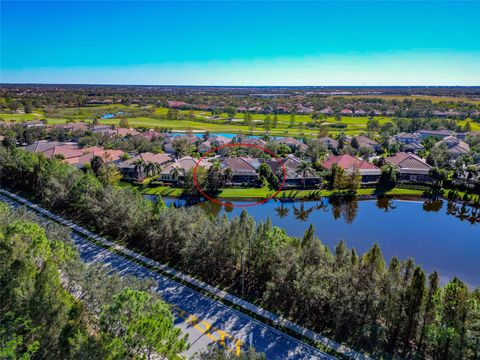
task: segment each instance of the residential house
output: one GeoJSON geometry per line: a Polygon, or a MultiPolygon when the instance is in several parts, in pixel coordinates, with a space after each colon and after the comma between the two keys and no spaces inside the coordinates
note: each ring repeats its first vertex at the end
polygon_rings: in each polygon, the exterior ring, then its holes
{"type": "Polygon", "coordinates": [[[359,110],[355,110],[354,113],[355,116],[366,116],[367,114],[367,112],[362,109],[357,109],[359,110]]]}
{"type": "Polygon", "coordinates": [[[36,127],[45,127],[46,125],[45,121],[43,120],[32,120],[30,121],[25,121],[21,123],[22,125],[23,126],[27,128],[36,127]]]}
{"type": "Polygon", "coordinates": [[[362,178],[362,183],[373,183],[378,182],[381,174],[381,170],[376,166],[364,160],[362,160],[351,155],[345,154],[343,155],[329,155],[326,160],[322,164],[322,166],[327,169],[331,169],[334,164],[335,164],[341,168],[347,173],[351,173],[357,168],[362,178]]]}
{"type": "Polygon", "coordinates": [[[257,173],[258,168],[260,165],[260,161],[257,159],[246,157],[231,157],[227,158],[224,158],[221,163],[222,168],[230,168],[232,171],[232,178],[230,182],[231,185],[244,185],[242,184],[256,185],[260,184],[260,182],[257,173]]]}
{"type": "Polygon", "coordinates": [[[200,153],[204,153],[209,151],[213,149],[229,143],[231,142],[231,139],[223,136],[215,135],[217,136],[212,136],[197,147],[197,148],[200,153]]]}
{"type": "Polygon", "coordinates": [[[418,153],[426,149],[424,147],[421,143],[423,139],[420,134],[416,133],[405,133],[403,132],[393,136],[390,140],[391,142],[400,144],[403,151],[408,152],[414,153],[418,153]]]}
{"type": "Polygon", "coordinates": [[[324,145],[327,149],[337,151],[339,146],[338,141],[332,138],[328,137],[323,137],[318,139],[318,141],[324,145]]]}
{"type": "Polygon", "coordinates": [[[418,133],[422,138],[423,139],[429,137],[433,137],[440,140],[445,138],[446,137],[450,136],[454,136],[456,135],[454,131],[447,129],[441,129],[439,130],[419,130],[418,133]]]}
{"type": "Polygon", "coordinates": [[[92,157],[97,156],[101,158],[104,162],[113,163],[117,164],[121,162],[121,159],[124,153],[122,150],[107,150],[101,147],[97,146],[91,146],[93,147],[88,147],[82,148],[83,152],[85,153],[87,157],[94,158],[92,157]]]}
{"type": "Polygon", "coordinates": [[[420,144],[423,140],[422,136],[418,133],[408,133],[402,132],[393,136],[394,140],[399,143],[405,144],[416,143],[420,144]]]}
{"type": "Polygon", "coordinates": [[[161,138],[165,137],[166,134],[155,131],[151,129],[148,130],[138,135],[150,141],[155,140],[153,139],[161,138]]]}
{"type": "Polygon", "coordinates": [[[427,183],[431,181],[431,179],[429,176],[429,170],[432,168],[423,159],[413,154],[404,152],[400,152],[395,155],[390,157],[386,157],[385,161],[392,164],[396,166],[399,172],[398,181],[404,181],[422,183],[427,183]]]}
{"type": "Polygon", "coordinates": [[[123,128],[119,128],[115,130],[117,131],[116,136],[124,138],[124,137],[131,136],[137,136],[141,133],[134,129],[123,128]]]}
{"type": "Polygon", "coordinates": [[[325,115],[330,116],[334,114],[334,111],[330,108],[325,108],[321,110],[320,109],[319,113],[325,115]]]}
{"type": "Polygon", "coordinates": [[[353,111],[349,109],[343,109],[340,111],[340,115],[347,116],[351,116],[353,115],[353,111]]]}
{"type": "Polygon", "coordinates": [[[62,129],[69,132],[83,132],[89,129],[89,124],[82,122],[70,122],[68,123],[62,124],[58,124],[53,126],[52,129],[56,128],[58,129],[62,129]]]}
{"type": "Polygon", "coordinates": [[[127,180],[142,181],[146,178],[145,170],[143,166],[137,166],[142,163],[146,165],[153,163],[153,164],[157,164],[163,168],[174,161],[174,159],[171,155],[167,154],[156,154],[148,152],[144,153],[141,153],[127,160],[121,162],[118,166],[119,170],[124,178],[127,180]]]}
{"type": "Polygon", "coordinates": [[[55,157],[63,158],[67,162],[71,164],[78,162],[78,159],[85,153],[74,143],[68,143],[52,142],[44,140],[41,140],[25,147],[24,146],[24,150],[35,153],[39,154],[43,154],[46,158],[50,159],[55,157]]]}
{"type": "MultiPolygon", "coordinates": [[[[183,181],[187,173],[192,170],[197,166],[197,160],[191,157],[187,156],[170,163],[161,171],[159,179],[165,182],[177,183],[183,181]]],[[[209,162],[203,160],[199,162],[199,166],[206,167],[212,166],[209,162]]]]}
{"type": "Polygon", "coordinates": [[[284,188],[295,187],[299,187],[303,186],[310,187],[317,186],[321,183],[321,179],[315,171],[307,171],[304,178],[303,172],[299,171],[299,167],[302,161],[294,156],[290,155],[285,158],[267,160],[267,164],[272,168],[272,170],[277,176],[281,183],[285,174],[285,179],[284,188]],[[285,173],[284,175],[283,168],[285,168],[285,173]]]}
{"type": "Polygon", "coordinates": [[[91,130],[92,130],[92,132],[100,134],[109,136],[113,136],[117,135],[117,132],[112,126],[108,125],[94,125],[91,130]]]}
{"type": "Polygon", "coordinates": [[[260,147],[265,147],[267,144],[267,142],[261,139],[257,138],[253,138],[249,137],[251,138],[247,138],[241,141],[241,144],[254,145],[260,147]]]}
{"type": "Polygon", "coordinates": [[[380,144],[376,141],[371,139],[366,136],[362,135],[360,135],[353,138],[357,139],[356,140],[358,144],[358,148],[366,148],[370,149],[375,152],[379,152],[382,148],[380,144]]]}
{"type": "Polygon", "coordinates": [[[442,140],[436,143],[435,147],[436,146],[442,143],[446,144],[447,148],[447,152],[448,156],[450,159],[454,159],[462,155],[466,155],[470,152],[470,148],[468,144],[464,142],[453,136],[449,136],[447,137],[446,137],[442,140]]]}
{"type": "Polygon", "coordinates": [[[292,151],[301,150],[299,151],[304,151],[307,149],[307,145],[306,145],[300,140],[295,139],[291,137],[282,137],[284,138],[279,138],[272,141],[272,143],[277,144],[282,144],[286,145],[290,147],[292,151]]]}

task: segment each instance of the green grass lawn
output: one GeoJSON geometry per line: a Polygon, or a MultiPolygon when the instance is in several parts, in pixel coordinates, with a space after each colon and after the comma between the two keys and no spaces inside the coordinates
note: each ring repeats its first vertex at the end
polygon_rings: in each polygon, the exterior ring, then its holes
{"type": "MultiPolygon", "coordinates": [[[[46,116],[41,108],[34,110],[32,114],[20,114],[0,113],[0,118],[6,121],[15,121],[19,122],[37,119],[46,119],[48,124],[60,124],[69,121],[92,121],[94,117],[99,117],[105,114],[124,111],[131,127],[164,128],[183,131],[190,129],[198,131],[209,131],[213,133],[237,133],[241,131],[245,134],[250,134],[252,129],[237,122],[229,122],[226,114],[222,114],[220,119],[206,119],[212,113],[205,111],[194,111],[196,119],[166,120],[167,108],[154,108],[152,115],[144,115],[153,108],[142,109],[137,105],[126,106],[119,104],[113,105],[100,105],[72,108],[61,108],[56,110],[53,116],[46,116]]],[[[278,127],[270,130],[270,135],[279,136],[298,136],[302,134],[313,137],[319,130],[306,128],[313,121],[309,115],[295,115],[295,126],[290,127],[290,114],[278,114],[278,127]],[[303,130],[299,130],[299,124],[304,124],[303,130]]],[[[346,129],[329,129],[330,134],[338,134],[341,130],[350,135],[355,135],[367,130],[368,116],[348,117],[344,116],[339,123],[348,125],[346,129]]],[[[262,136],[266,132],[262,123],[257,123],[253,128],[253,134],[262,136]]],[[[117,125],[120,119],[100,119],[101,124],[117,125]]],[[[333,124],[338,123],[334,117],[329,117],[325,119],[318,120],[319,123],[333,124]]],[[[381,124],[391,121],[391,117],[378,116],[374,118],[381,124]]],[[[267,115],[263,114],[252,114],[253,120],[264,120],[267,115]]],[[[480,123],[471,122],[472,131],[480,131],[480,123]]],[[[239,113],[234,118],[243,119],[243,114],[239,113]]],[[[182,109],[181,113],[187,116],[190,112],[182,109]]],[[[458,121],[463,127],[466,120],[458,121]]]]}
{"type": "MultiPolygon", "coordinates": [[[[276,192],[266,187],[260,188],[226,188],[221,191],[218,198],[225,199],[264,199],[272,196],[276,192]]],[[[119,186],[126,187],[137,190],[146,195],[157,195],[175,197],[180,197],[183,193],[183,189],[174,187],[160,186],[139,185],[126,182],[120,182],[119,186]]],[[[294,190],[281,190],[276,196],[276,198],[294,198],[299,199],[322,196],[324,197],[332,195],[333,191],[324,189],[320,190],[304,189],[296,189],[294,190]]],[[[368,195],[381,194],[395,196],[423,196],[423,190],[400,188],[395,188],[384,191],[378,191],[373,188],[362,188],[357,191],[357,195],[368,195]]]]}

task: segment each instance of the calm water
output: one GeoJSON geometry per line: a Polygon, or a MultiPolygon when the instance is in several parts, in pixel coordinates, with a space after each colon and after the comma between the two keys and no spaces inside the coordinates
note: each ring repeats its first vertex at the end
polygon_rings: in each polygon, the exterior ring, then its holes
{"type": "MultiPolygon", "coordinates": [[[[274,225],[284,228],[291,236],[302,236],[311,222],[315,226],[317,236],[332,249],[340,239],[344,239],[349,247],[353,247],[360,253],[366,252],[375,242],[379,244],[387,260],[394,256],[404,259],[411,257],[428,272],[438,270],[443,284],[455,275],[472,286],[480,286],[480,210],[451,203],[443,200],[432,202],[395,200],[383,198],[376,200],[329,202],[329,200],[286,203],[271,200],[264,204],[246,208],[249,214],[255,218],[257,222],[264,221],[269,217],[274,225]]],[[[239,215],[243,208],[222,207],[210,201],[197,205],[214,214],[226,214],[230,217],[239,215]]],[[[185,201],[170,199],[170,205],[183,206],[185,201]]]]}

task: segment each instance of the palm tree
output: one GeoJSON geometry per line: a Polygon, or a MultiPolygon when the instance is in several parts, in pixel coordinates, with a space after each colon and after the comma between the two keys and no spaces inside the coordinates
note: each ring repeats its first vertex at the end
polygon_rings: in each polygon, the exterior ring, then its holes
{"type": "Polygon", "coordinates": [[[133,162],[135,174],[136,173],[140,176],[137,176],[138,180],[145,172],[145,169],[147,165],[145,161],[141,158],[133,162]]]}
{"type": "Polygon", "coordinates": [[[316,171],[313,168],[311,163],[310,162],[302,161],[298,166],[296,172],[297,174],[301,174],[303,178],[303,187],[305,190],[305,186],[306,184],[305,179],[307,175],[307,173],[316,171]]]}
{"type": "Polygon", "coordinates": [[[173,166],[170,172],[170,173],[173,179],[177,181],[177,184],[179,181],[181,176],[185,177],[186,171],[185,173],[185,169],[177,166],[173,166]]]}
{"type": "Polygon", "coordinates": [[[162,169],[160,164],[153,162],[148,162],[145,167],[144,170],[146,175],[150,177],[160,173],[162,169]]]}

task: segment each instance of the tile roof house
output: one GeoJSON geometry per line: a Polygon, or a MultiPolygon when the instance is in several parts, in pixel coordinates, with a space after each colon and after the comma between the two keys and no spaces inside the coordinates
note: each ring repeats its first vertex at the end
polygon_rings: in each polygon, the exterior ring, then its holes
{"type": "Polygon", "coordinates": [[[198,146],[197,148],[200,153],[204,153],[209,151],[220,146],[227,144],[231,142],[231,139],[223,136],[218,135],[211,137],[198,146]]]}
{"type": "Polygon", "coordinates": [[[436,138],[438,139],[442,139],[449,136],[455,136],[455,132],[451,130],[447,129],[442,129],[438,130],[419,130],[418,133],[422,138],[426,138],[431,136],[436,138]]]}
{"type": "Polygon", "coordinates": [[[342,155],[329,155],[326,160],[322,164],[322,166],[327,169],[331,169],[334,164],[335,164],[345,170],[345,172],[349,173],[353,172],[354,169],[358,169],[362,178],[362,182],[367,183],[373,182],[377,182],[381,174],[381,170],[376,166],[364,160],[362,160],[351,155],[346,154],[342,155]]]}
{"type": "Polygon", "coordinates": [[[450,158],[454,159],[462,155],[466,155],[470,152],[470,148],[468,144],[460,140],[453,136],[450,136],[446,137],[442,140],[436,143],[436,145],[438,145],[442,143],[446,144],[447,148],[447,153],[449,157],[450,158]]]}
{"type": "Polygon", "coordinates": [[[141,153],[133,157],[118,164],[119,170],[124,178],[128,180],[143,181],[146,177],[143,167],[137,166],[138,162],[142,162],[142,161],[146,164],[152,163],[157,164],[163,167],[174,161],[173,156],[166,154],[156,154],[149,152],[141,153]]]}
{"type": "Polygon", "coordinates": [[[358,148],[368,148],[372,150],[377,152],[381,150],[381,145],[376,141],[371,139],[366,136],[362,135],[361,135],[354,137],[356,140],[359,146],[358,148]]]}
{"type": "Polygon", "coordinates": [[[45,157],[50,159],[57,155],[62,156],[65,160],[67,162],[72,164],[77,162],[78,160],[84,153],[75,143],[63,143],[54,141],[52,142],[45,140],[35,141],[34,143],[23,148],[26,151],[44,155],[45,157]]]}
{"type": "Polygon", "coordinates": [[[307,149],[307,147],[302,141],[295,139],[291,137],[282,137],[284,138],[279,138],[272,141],[272,143],[277,144],[283,144],[289,146],[292,150],[293,151],[298,150],[296,149],[303,151],[307,149]]]}
{"type": "Polygon", "coordinates": [[[421,143],[423,139],[420,134],[416,133],[408,133],[402,132],[397,134],[393,137],[395,141],[396,141],[403,144],[417,143],[421,143]]]}
{"type": "Polygon", "coordinates": [[[91,128],[92,132],[103,135],[108,136],[116,136],[118,131],[111,126],[109,125],[95,125],[91,128]]]}
{"type": "Polygon", "coordinates": [[[400,144],[403,151],[408,152],[417,153],[426,149],[424,147],[421,143],[423,139],[420,134],[416,133],[408,133],[402,132],[397,134],[390,138],[390,142],[400,144]]]}
{"type": "Polygon", "coordinates": [[[284,174],[283,171],[283,167],[285,167],[285,179],[284,188],[292,187],[296,187],[305,185],[310,187],[315,186],[321,183],[321,179],[316,172],[312,171],[307,171],[305,178],[303,177],[303,173],[299,172],[299,166],[302,161],[294,156],[290,155],[285,158],[267,160],[267,164],[272,168],[272,170],[277,176],[280,182],[282,182],[284,174]]]}
{"type": "Polygon", "coordinates": [[[119,129],[116,129],[117,133],[116,135],[120,137],[133,136],[137,136],[141,134],[136,130],[134,129],[121,128],[117,128],[119,129]]]}
{"type": "Polygon", "coordinates": [[[403,144],[402,147],[405,152],[409,152],[417,154],[420,152],[425,150],[424,146],[422,144],[418,143],[409,143],[407,144],[403,144]]]}
{"type": "Polygon", "coordinates": [[[360,110],[356,110],[354,113],[355,116],[366,116],[367,114],[367,112],[362,109],[358,109],[360,110]]]}
{"type": "MultiPolygon", "coordinates": [[[[188,156],[179,159],[169,164],[161,171],[160,176],[161,181],[177,183],[185,178],[185,174],[190,171],[194,169],[197,164],[198,160],[188,156]],[[175,173],[177,168],[179,173],[177,176],[175,173]]],[[[199,163],[199,166],[206,167],[208,168],[212,164],[204,160],[199,163]]]]}
{"type": "Polygon", "coordinates": [[[339,147],[338,141],[329,137],[322,137],[317,140],[328,148],[328,149],[333,150],[338,150],[338,145],[339,147]]]}
{"type": "Polygon", "coordinates": [[[265,147],[267,144],[267,142],[261,139],[257,138],[247,138],[241,141],[242,145],[243,144],[253,145],[261,147],[265,147]]]}
{"type": "Polygon", "coordinates": [[[334,111],[330,108],[325,108],[319,111],[320,114],[329,115],[333,115],[334,113],[334,111]]]}
{"type": "Polygon", "coordinates": [[[82,148],[83,152],[87,155],[91,156],[91,157],[95,156],[99,156],[103,160],[106,162],[120,163],[121,159],[121,158],[124,153],[122,150],[107,150],[101,147],[97,146],[91,146],[93,147],[88,147],[82,148]]]}
{"type": "Polygon", "coordinates": [[[353,113],[353,111],[349,109],[342,109],[340,112],[341,115],[351,116],[353,113]]]}
{"type": "Polygon", "coordinates": [[[151,129],[139,134],[139,136],[151,141],[152,140],[157,138],[161,138],[165,137],[166,134],[152,130],[153,129],[151,129]]]}
{"type": "Polygon", "coordinates": [[[54,125],[53,128],[57,128],[62,129],[66,131],[72,131],[70,132],[78,131],[82,132],[88,130],[89,128],[89,124],[82,122],[69,122],[71,123],[60,124],[54,125]]]}
{"type": "Polygon", "coordinates": [[[257,159],[246,157],[229,157],[222,159],[221,164],[222,168],[230,168],[232,171],[232,178],[230,183],[234,185],[251,184],[259,184],[259,179],[257,173],[258,168],[260,165],[260,161],[257,159]]]}
{"type": "Polygon", "coordinates": [[[395,155],[390,157],[386,157],[385,161],[394,165],[398,168],[400,181],[405,181],[420,182],[424,183],[432,181],[428,175],[431,168],[423,159],[413,154],[402,152],[400,152],[395,155]]]}

